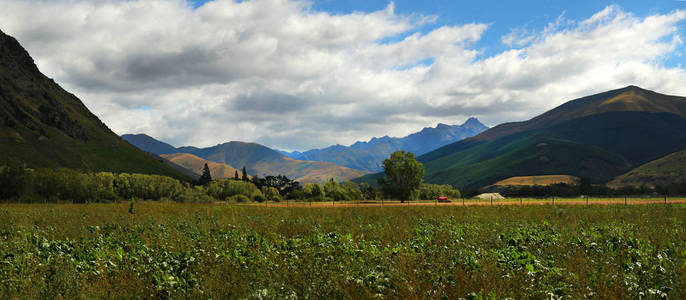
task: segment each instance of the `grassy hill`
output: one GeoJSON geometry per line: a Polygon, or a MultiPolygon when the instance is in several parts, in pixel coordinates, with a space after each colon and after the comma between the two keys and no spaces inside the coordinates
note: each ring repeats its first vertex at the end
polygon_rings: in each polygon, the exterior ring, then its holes
{"type": "Polygon", "coordinates": [[[642,186],[644,185],[649,187],[664,186],[686,182],[686,150],[670,153],[663,157],[644,164],[626,173],[619,176],[608,183],[608,185],[613,187],[628,186],[642,186]]]}
{"type": "Polygon", "coordinates": [[[64,90],[52,80],[40,72],[29,55],[16,40],[0,31],[0,151],[0,164],[21,163],[33,168],[56,168],[61,167],[91,171],[103,171],[143,173],[167,175],[186,180],[190,179],[173,168],[163,163],[161,159],[144,152],[124,141],[99,120],[76,96],[64,90]]]}
{"type": "Polygon", "coordinates": [[[666,113],[674,114],[686,119],[686,98],[661,94],[634,86],[629,86],[624,88],[597,94],[569,101],[553,109],[527,121],[507,123],[496,126],[474,137],[479,140],[493,140],[513,133],[549,127],[571,120],[606,112],[623,111],[666,113]]]}
{"type": "MultiPolygon", "coordinates": [[[[198,175],[202,175],[205,163],[207,163],[212,178],[234,178],[237,171],[239,178],[242,174],[242,171],[235,168],[229,165],[210,161],[188,153],[174,153],[172,154],[161,154],[160,156],[168,160],[189,170],[198,175]]],[[[252,177],[249,174],[248,177],[252,177]]]]}
{"type": "MultiPolygon", "coordinates": [[[[616,90],[571,101],[528,121],[499,125],[472,138],[448,145],[419,157],[418,160],[424,164],[426,171],[425,181],[430,183],[449,184],[462,189],[476,189],[515,176],[531,176],[561,174],[590,178],[595,182],[605,182],[637,166],[675,151],[686,149],[686,98],[662,95],[631,86],[620,90],[616,90]]],[[[357,179],[361,181],[373,182],[381,174],[376,174],[357,179]]]]}

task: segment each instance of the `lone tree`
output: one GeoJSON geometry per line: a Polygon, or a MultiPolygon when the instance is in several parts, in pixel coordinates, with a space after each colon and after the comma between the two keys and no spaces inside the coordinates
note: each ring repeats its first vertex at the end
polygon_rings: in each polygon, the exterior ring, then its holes
{"type": "Polygon", "coordinates": [[[209,168],[206,162],[204,165],[203,173],[199,179],[198,178],[198,182],[200,185],[204,185],[207,184],[212,181],[209,168]]]}
{"type": "Polygon", "coordinates": [[[423,180],[425,173],[423,165],[417,161],[413,153],[404,151],[396,151],[383,161],[383,167],[386,178],[379,178],[378,180],[384,192],[391,197],[399,199],[403,202],[412,198],[417,192],[423,180]]]}
{"type": "Polygon", "coordinates": [[[246,167],[244,166],[243,165],[242,172],[242,178],[240,178],[244,181],[248,181],[249,179],[246,171],[246,167]]]}
{"type": "Polygon", "coordinates": [[[234,178],[235,180],[239,180],[239,177],[238,172],[236,169],[235,172],[234,178]]]}

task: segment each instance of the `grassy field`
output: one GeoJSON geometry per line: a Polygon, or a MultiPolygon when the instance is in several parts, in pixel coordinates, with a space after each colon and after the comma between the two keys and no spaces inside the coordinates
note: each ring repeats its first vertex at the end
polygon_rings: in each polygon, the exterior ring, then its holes
{"type": "Polygon", "coordinates": [[[606,298],[686,298],[686,206],[677,204],[660,205],[522,206],[430,206],[309,208],[301,207],[278,208],[248,205],[188,204],[143,202],[136,204],[4,204],[0,208],[0,298],[267,298],[469,298],[606,298]]]}

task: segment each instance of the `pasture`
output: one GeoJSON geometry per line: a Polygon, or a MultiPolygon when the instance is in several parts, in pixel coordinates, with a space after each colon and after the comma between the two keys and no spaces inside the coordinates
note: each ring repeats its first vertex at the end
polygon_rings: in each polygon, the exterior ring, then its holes
{"type": "Polygon", "coordinates": [[[260,205],[190,204],[165,202],[98,204],[0,204],[0,298],[245,298],[249,299],[368,298],[448,298],[497,299],[509,297],[542,299],[625,298],[686,298],[686,206],[679,204],[627,205],[620,204],[600,205],[474,205],[442,204],[377,206],[349,203],[348,207],[306,207],[302,202],[294,207],[269,207],[286,203],[260,205]]]}

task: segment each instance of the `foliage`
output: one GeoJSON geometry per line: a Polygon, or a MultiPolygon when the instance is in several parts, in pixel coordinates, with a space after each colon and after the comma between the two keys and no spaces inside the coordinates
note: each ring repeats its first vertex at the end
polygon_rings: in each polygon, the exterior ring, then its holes
{"type": "Polygon", "coordinates": [[[453,199],[461,198],[461,194],[459,190],[453,188],[452,186],[448,185],[427,184],[423,183],[419,188],[418,199],[423,200],[435,200],[439,197],[447,197],[453,199]]]}
{"type": "Polygon", "coordinates": [[[280,197],[279,191],[275,188],[270,186],[262,186],[261,191],[265,198],[271,201],[274,201],[275,199],[279,199],[280,197]]]}
{"type": "Polygon", "coordinates": [[[422,164],[417,161],[413,153],[404,151],[396,151],[387,159],[383,160],[383,166],[385,178],[378,180],[385,194],[403,201],[413,198],[422,183],[424,175],[424,168],[422,164]]]}
{"type": "Polygon", "coordinates": [[[228,200],[226,201],[238,203],[242,203],[250,201],[250,199],[248,196],[241,194],[236,194],[238,195],[234,195],[226,199],[228,200]]]}
{"type": "Polygon", "coordinates": [[[344,189],[332,178],[331,177],[324,185],[324,191],[326,196],[333,201],[342,201],[346,200],[346,195],[344,189]]]}
{"type": "Polygon", "coordinates": [[[214,198],[219,199],[226,199],[227,197],[231,197],[235,195],[243,195],[247,197],[252,197],[252,195],[256,193],[260,193],[260,191],[255,185],[250,182],[244,181],[239,181],[227,179],[217,179],[212,181],[207,189],[207,194],[214,198]]]}
{"type": "Polygon", "coordinates": [[[24,193],[25,189],[25,178],[26,174],[24,167],[18,164],[11,164],[7,166],[0,166],[0,186],[2,187],[0,190],[0,198],[9,198],[18,197],[24,193]]]}
{"type": "Polygon", "coordinates": [[[261,203],[266,201],[268,200],[260,191],[256,192],[251,195],[251,199],[252,201],[261,203]]]}
{"type": "Polygon", "coordinates": [[[353,182],[349,181],[344,181],[340,186],[343,191],[345,195],[345,199],[350,201],[353,200],[359,200],[363,199],[364,195],[363,195],[359,185],[353,182]]]}
{"type": "Polygon", "coordinates": [[[324,188],[320,185],[316,183],[306,183],[304,186],[303,190],[303,194],[305,198],[310,199],[316,201],[324,201],[325,199],[326,194],[324,188]]]}
{"type": "Polygon", "coordinates": [[[683,299],[686,295],[686,207],[681,205],[565,207],[538,206],[516,207],[424,207],[270,208],[250,206],[187,205],[141,201],[136,204],[137,215],[128,218],[127,203],[75,205],[0,205],[0,284],[0,299],[60,298],[108,298],[125,299],[148,298],[241,298],[299,299],[322,298],[351,299],[407,298],[456,299],[683,299]]]}
{"type": "Polygon", "coordinates": [[[198,184],[201,185],[205,185],[211,182],[213,180],[212,179],[209,168],[207,163],[205,163],[203,168],[203,172],[199,179],[198,180],[198,184]]]}
{"type": "Polygon", "coordinates": [[[360,185],[361,192],[363,193],[363,199],[366,200],[377,200],[381,198],[381,193],[376,187],[365,182],[361,182],[360,185]]]}

